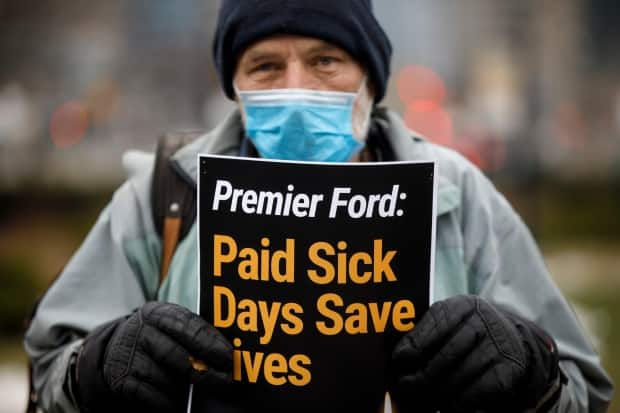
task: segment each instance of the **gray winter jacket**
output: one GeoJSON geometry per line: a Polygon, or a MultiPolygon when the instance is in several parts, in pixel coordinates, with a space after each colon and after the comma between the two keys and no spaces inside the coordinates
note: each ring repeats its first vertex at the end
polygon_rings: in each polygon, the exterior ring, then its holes
{"type": "MultiPolygon", "coordinates": [[[[553,336],[558,345],[561,368],[568,378],[555,412],[605,412],[611,398],[612,385],[587,337],[566,301],[549,276],[539,252],[528,230],[510,206],[480,171],[455,152],[413,136],[396,114],[386,111],[377,111],[376,115],[386,124],[388,137],[398,160],[437,160],[439,173],[437,207],[434,301],[461,293],[478,294],[491,303],[500,305],[535,322],[553,336]]],[[[86,239],[42,301],[25,338],[25,346],[34,366],[34,381],[44,410],[52,412],[76,412],[63,389],[70,357],[79,347],[83,336],[100,324],[128,313],[151,299],[177,303],[192,309],[196,309],[197,261],[197,241],[195,225],[177,249],[172,261],[167,279],[160,287],[158,278],[161,247],[151,216],[150,190],[152,170],[152,160],[117,190],[86,239]]],[[[239,113],[235,112],[213,131],[177,152],[172,159],[190,180],[196,181],[197,153],[205,153],[235,155],[239,153],[242,124],[239,113]]]]}

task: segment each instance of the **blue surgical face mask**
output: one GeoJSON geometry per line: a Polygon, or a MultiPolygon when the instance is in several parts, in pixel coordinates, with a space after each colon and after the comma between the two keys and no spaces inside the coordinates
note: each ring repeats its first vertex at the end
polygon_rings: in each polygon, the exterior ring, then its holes
{"type": "Polygon", "coordinates": [[[352,125],[353,109],[357,94],[353,93],[319,91],[300,89],[278,89],[244,92],[238,91],[247,135],[262,157],[271,159],[326,162],[347,162],[362,149],[363,144],[354,137],[352,125]]]}

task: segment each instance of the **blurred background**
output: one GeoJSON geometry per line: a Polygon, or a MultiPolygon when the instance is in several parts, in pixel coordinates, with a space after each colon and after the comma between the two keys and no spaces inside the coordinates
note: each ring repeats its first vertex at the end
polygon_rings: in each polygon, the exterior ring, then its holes
{"type": "MultiPolygon", "coordinates": [[[[394,44],[393,74],[385,104],[403,115],[408,125],[439,143],[455,148],[482,168],[520,212],[541,245],[550,269],[590,332],[610,374],[620,380],[620,331],[620,260],[620,3],[616,0],[375,0],[376,12],[394,44]]],[[[212,127],[233,107],[220,90],[209,52],[219,2],[208,0],[0,0],[0,376],[1,412],[19,412],[26,401],[26,361],[21,345],[23,326],[35,299],[42,293],[79,244],[116,187],[125,179],[120,156],[128,149],[153,150],[157,136],[166,131],[212,127]]],[[[610,411],[620,412],[617,402],[610,411]]]]}

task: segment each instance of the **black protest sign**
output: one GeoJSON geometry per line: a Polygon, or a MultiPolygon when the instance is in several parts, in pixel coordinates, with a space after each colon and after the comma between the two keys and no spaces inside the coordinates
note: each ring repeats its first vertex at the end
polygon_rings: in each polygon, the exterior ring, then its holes
{"type": "Polygon", "coordinates": [[[379,412],[387,387],[390,354],[397,340],[414,326],[429,305],[433,252],[435,163],[377,163],[325,164],[283,162],[211,156],[199,156],[199,224],[200,313],[229,339],[234,348],[233,397],[227,402],[213,401],[213,396],[194,388],[193,411],[206,412],[208,403],[231,404],[226,411],[313,412],[379,412]]]}

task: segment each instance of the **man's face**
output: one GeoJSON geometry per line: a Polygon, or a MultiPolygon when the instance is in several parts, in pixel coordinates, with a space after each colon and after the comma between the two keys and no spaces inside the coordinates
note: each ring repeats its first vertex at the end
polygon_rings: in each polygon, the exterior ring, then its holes
{"type": "Polygon", "coordinates": [[[278,35],[266,38],[251,45],[241,55],[235,72],[234,81],[237,88],[243,91],[294,88],[328,91],[350,92],[354,93],[358,91],[365,76],[365,71],[346,51],[334,45],[318,39],[307,37],[291,35],[278,35]]]}
{"type": "Polygon", "coordinates": [[[246,49],[241,56],[235,72],[234,82],[239,91],[247,91],[291,88],[354,93],[360,92],[354,103],[352,123],[353,135],[362,142],[367,136],[370,115],[373,105],[374,95],[368,82],[364,82],[366,73],[362,66],[345,51],[337,46],[315,38],[292,35],[278,35],[258,41],[246,49]]]}

